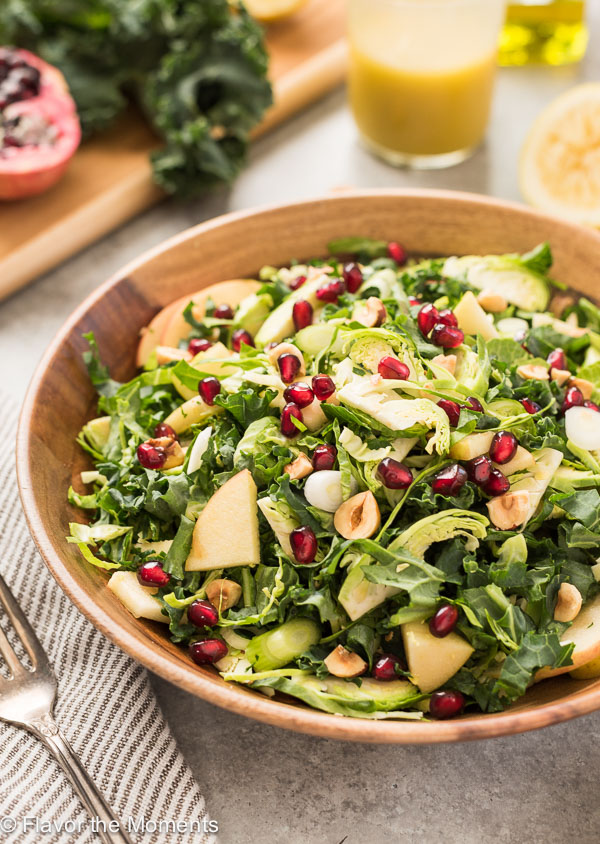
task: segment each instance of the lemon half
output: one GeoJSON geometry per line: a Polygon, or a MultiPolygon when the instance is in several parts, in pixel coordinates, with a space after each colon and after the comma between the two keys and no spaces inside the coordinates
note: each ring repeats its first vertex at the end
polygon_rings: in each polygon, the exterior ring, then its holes
{"type": "Polygon", "coordinates": [[[273,22],[285,18],[299,10],[308,0],[245,0],[244,4],[251,15],[257,19],[264,22],[273,22]]]}
{"type": "Polygon", "coordinates": [[[519,173],[520,188],[524,196],[532,205],[577,223],[600,226],[600,83],[589,83],[572,88],[545,108],[535,121],[522,149],[519,173]]]}

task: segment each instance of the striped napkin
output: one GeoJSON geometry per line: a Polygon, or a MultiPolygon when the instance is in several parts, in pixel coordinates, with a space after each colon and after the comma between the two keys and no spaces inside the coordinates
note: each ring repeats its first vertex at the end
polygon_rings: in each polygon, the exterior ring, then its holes
{"type": "MultiPolygon", "coordinates": [[[[13,457],[0,463],[0,570],[37,633],[55,671],[59,689],[54,715],[85,767],[135,842],[146,844],[169,844],[189,841],[198,844],[213,842],[216,823],[208,818],[201,793],[172,736],[154,696],[145,669],[123,653],[90,624],[67,599],[46,568],[29,535],[18,496],[13,457]]],[[[98,841],[87,814],[65,776],[43,745],[27,732],[0,721],[0,840],[11,842],[43,842],[47,844],[86,844],[98,841]]],[[[0,431],[17,431],[17,408],[4,397],[0,401],[0,431]]],[[[14,449],[6,449],[5,454],[14,454],[14,449]]]]}

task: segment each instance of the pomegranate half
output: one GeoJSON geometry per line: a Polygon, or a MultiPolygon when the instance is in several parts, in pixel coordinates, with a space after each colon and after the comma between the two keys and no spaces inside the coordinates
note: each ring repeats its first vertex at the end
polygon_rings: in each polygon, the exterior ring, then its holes
{"type": "Polygon", "coordinates": [[[63,175],[80,142],[81,132],[75,105],[62,74],[58,70],[27,50],[10,47],[0,47],[0,200],[15,200],[41,193],[55,184],[63,175]]]}

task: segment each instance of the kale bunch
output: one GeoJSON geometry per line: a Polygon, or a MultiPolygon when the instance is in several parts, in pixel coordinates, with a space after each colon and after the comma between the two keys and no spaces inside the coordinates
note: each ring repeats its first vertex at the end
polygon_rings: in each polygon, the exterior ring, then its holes
{"type": "Polygon", "coordinates": [[[86,137],[109,126],[132,103],[139,107],[164,145],[151,154],[155,180],[166,192],[189,198],[216,184],[232,182],[244,164],[249,134],[273,99],[266,73],[268,61],[260,28],[237,0],[33,0],[5,0],[0,6],[0,42],[30,49],[63,71],[77,105],[83,130],[86,137]]]}

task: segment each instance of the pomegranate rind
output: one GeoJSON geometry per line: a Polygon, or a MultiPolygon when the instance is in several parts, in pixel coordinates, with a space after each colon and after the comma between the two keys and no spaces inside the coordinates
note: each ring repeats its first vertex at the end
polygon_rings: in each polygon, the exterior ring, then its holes
{"type": "Polygon", "coordinates": [[[11,148],[11,153],[0,158],[0,200],[17,200],[42,193],[57,183],[64,174],[81,140],[81,130],[75,104],[69,93],[67,84],[61,72],[29,51],[20,49],[16,50],[26,62],[40,71],[40,93],[33,98],[12,103],[4,109],[3,114],[9,118],[30,115],[41,116],[57,130],[57,137],[52,146],[11,148]]]}

